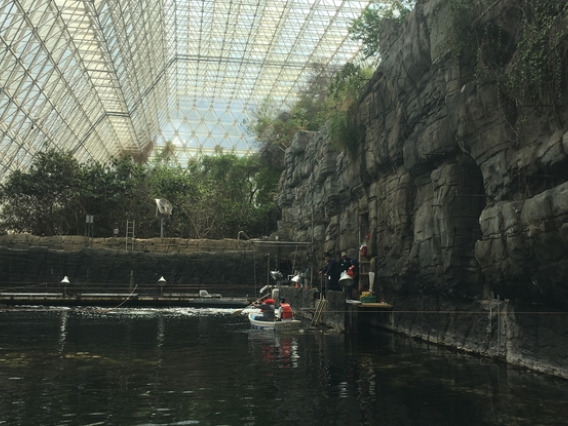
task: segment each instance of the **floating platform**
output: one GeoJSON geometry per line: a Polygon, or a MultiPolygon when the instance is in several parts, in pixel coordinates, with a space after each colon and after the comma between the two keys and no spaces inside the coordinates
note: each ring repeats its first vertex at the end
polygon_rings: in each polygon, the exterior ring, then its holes
{"type": "Polygon", "coordinates": [[[355,300],[347,299],[346,303],[355,307],[362,310],[370,309],[381,310],[392,310],[393,306],[385,302],[363,302],[359,300],[355,300]]]}
{"type": "Polygon", "coordinates": [[[392,310],[393,306],[385,302],[373,302],[367,303],[363,302],[359,304],[356,306],[360,309],[364,309],[387,310],[392,310]]]}
{"type": "Polygon", "coordinates": [[[393,310],[393,306],[391,304],[384,302],[364,302],[357,300],[347,300],[346,303],[347,306],[345,318],[345,329],[347,332],[354,333],[359,331],[361,327],[370,326],[378,328],[382,328],[387,327],[390,323],[392,318],[391,314],[393,310]]]}
{"type": "Polygon", "coordinates": [[[210,295],[206,297],[200,297],[199,295],[179,293],[155,296],[149,295],[140,295],[136,293],[89,293],[67,294],[59,292],[0,292],[0,305],[38,305],[61,306],[93,306],[156,307],[196,307],[219,308],[243,308],[249,305],[250,301],[245,298],[224,298],[219,295],[210,295]]]}

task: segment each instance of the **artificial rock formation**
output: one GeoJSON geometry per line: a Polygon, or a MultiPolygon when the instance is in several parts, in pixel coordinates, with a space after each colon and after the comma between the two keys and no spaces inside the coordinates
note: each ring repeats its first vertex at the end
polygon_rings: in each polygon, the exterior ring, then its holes
{"type": "MultiPolygon", "coordinates": [[[[568,363],[565,356],[563,314],[568,308],[567,280],[568,276],[568,107],[563,103],[531,105],[529,97],[516,97],[504,90],[500,78],[478,78],[481,65],[496,75],[510,69],[521,33],[516,0],[496,0],[477,20],[478,25],[500,35],[501,45],[481,42],[472,60],[453,53],[448,44],[448,26],[453,12],[446,0],[421,1],[397,33],[383,34],[382,62],[356,108],[357,123],[365,130],[354,153],[340,152],[330,141],[326,127],[317,133],[299,132],[286,155],[286,169],[282,177],[279,201],[283,214],[279,233],[293,240],[317,241],[321,252],[348,250],[354,257],[362,244],[367,246],[367,261],[376,274],[374,291],[396,308],[389,327],[407,334],[470,351],[498,357],[545,372],[568,377],[568,363]]],[[[567,99],[566,78],[562,79],[557,99],[567,99]]],[[[566,59],[558,65],[568,75],[566,59]]],[[[560,44],[567,53],[567,39],[560,44]]]]}

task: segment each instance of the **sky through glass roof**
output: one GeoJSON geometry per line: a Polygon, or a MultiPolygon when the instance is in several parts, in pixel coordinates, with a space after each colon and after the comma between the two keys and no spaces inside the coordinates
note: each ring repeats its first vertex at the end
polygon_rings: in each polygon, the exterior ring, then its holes
{"type": "Polygon", "coordinates": [[[167,143],[172,143],[179,163],[183,165],[190,156],[212,153],[220,146],[227,152],[246,154],[256,150],[254,137],[247,133],[245,123],[267,97],[284,109],[293,104],[299,91],[313,74],[313,64],[323,64],[325,68],[336,68],[359,56],[360,46],[349,38],[347,30],[352,20],[358,17],[369,1],[307,0],[0,0],[0,178],[12,170],[28,167],[37,152],[50,148],[72,150],[79,161],[94,159],[101,162],[124,151],[142,159],[157,152],[167,143]]]}

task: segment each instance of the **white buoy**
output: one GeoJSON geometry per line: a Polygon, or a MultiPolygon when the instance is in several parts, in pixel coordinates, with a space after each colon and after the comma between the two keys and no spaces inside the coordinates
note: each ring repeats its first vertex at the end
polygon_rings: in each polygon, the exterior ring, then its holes
{"type": "Polygon", "coordinates": [[[339,283],[340,285],[345,287],[353,285],[353,279],[346,271],[342,271],[339,279],[339,283]]]}

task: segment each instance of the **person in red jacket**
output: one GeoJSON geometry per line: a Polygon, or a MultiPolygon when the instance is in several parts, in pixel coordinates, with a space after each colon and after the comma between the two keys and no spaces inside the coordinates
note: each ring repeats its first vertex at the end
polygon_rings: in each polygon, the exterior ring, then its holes
{"type": "Polygon", "coordinates": [[[288,304],[284,298],[281,298],[280,301],[277,317],[280,321],[281,320],[293,319],[293,314],[291,306],[288,304]]]}

